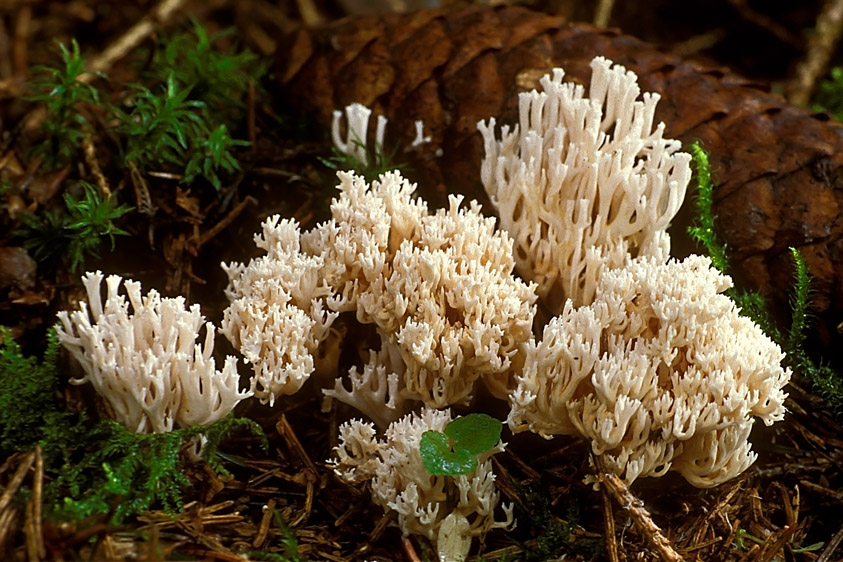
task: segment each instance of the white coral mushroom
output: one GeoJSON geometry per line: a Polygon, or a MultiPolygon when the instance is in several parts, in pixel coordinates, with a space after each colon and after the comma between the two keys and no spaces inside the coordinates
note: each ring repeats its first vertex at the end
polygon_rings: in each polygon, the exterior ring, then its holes
{"type": "Polygon", "coordinates": [[[510,527],[513,523],[512,506],[503,505],[504,517],[502,521],[496,521],[493,515],[499,500],[490,456],[503,450],[503,443],[478,456],[478,466],[472,473],[457,476],[431,475],[424,466],[419,449],[422,434],[429,430],[442,432],[451,420],[450,412],[425,408],[418,414],[410,414],[391,424],[386,430],[382,441],[376,439],[373,425],[355,420],[340,425],[340,443],[335,449],[335,471],[343,479],[350,482],[370,481],[374,503],[397,513],[398,525],[405,535],[413,534],[425,536],[436,544],[440,551],[451,546],[451,541],[460,542],[460,537],[444,537],[441,528],[447,519],[446,532],[459,535],[480,536],[495,528],[510,527]]]}
{"type": "Polygon", "coordinates": [[[791,374],[780,366],[785,354],[721,292],[731,286],[731,279],[711,267],[709,258],[693,256],[664,264],[655,258],[636,258],[624,268],[604,272],[598,284],[595,302],[576,309],[569,300],[562,314],[546,325],[542,341],[530,344],[516,391],[512,395],[509,423],[515,432],[529,429],[548,438],[555,434],[577,435],[589,439],[593,453],[602,455],[607,465],[629,483],[642,476],[659,476],[673,468],[699,488],[717,485],[743,472],[756,458],[747,439],[756,417],[769,425],[784,418],[784,388],[791,374]]]}
{"type": "Polygon", "coordinates": [[[582,86],[562,82],[564,71],[558,68],[540,80],[544,92],[531,91],[520,95],[520,123],[512,129],[504,125],[499,142],[495,137],[495,119],[477,125],[484,138],[486,152],[480,176],[504,228],[515,239],[518,270],[525,278],[538,282],[538,294],[555,315],[569,298],[577,305],[590,303],[601,270],[621,266],[630,256],[651,255],[667,260],[670,241],[665,229],[680,207],[690,175],[689,156],[679,151],[680,142],[663,138],[664,124],[652,125],[658,94],[644,94],[640,101],[636,74],[599,56],[591,64],[593,71],[588,98],[582,86]]]}
{"type": "MultiPolygon", "coordinates": [[[[331,131],[333,144],[339,151],[351,157],[363,166],[369,166],[369,161],[367,147],[367,135],[370,116],[372,112],[369,108],[359,103],[353,103],[345,107],[346,122],[346,132],[345,139],[341,138],[340,127],[343,113],[337,110],[333,112],[332,126],[331,131]]],[[[383,143],[387,120],[384,116],[378,115],[377,120],[375,139],[375,151],[382,151],[383,143]]]]}
{"type": "Polygon", "coordinates": [[[83,279],[89,302],[81,302],[79,311],[58,313],[61,324],[57,329],[59,340],[84,369],[84,376],[70,381],[75,384],[90,382],[100,396],[106,400],[118,421],[132,431],[141,433],[170,431],[175,426],[209,425],[227,415],[237,403],[252,393],[239,391],[235,357],[227,357],[222,371],[216,371],[213,357],[214,325],[206,322],[204,346],[194,342],[204,323],[198,304],[186,309],[183,297],[163,298],[154,290],[142,297],[140,284],[129,279],[124,284],[129,299],[118,293],[122,280],[117,274],[107,277],[107,293],[104,305],[100,291],[103,274],[99,271],[86,273],[83,279]]]}
{"type": "Polygon", "coordinates": [[[254,259],[247,265],[240,263],[222,264],[230,280],[226,292],[231,304],[225,311],[221,331],[252,365],[254,373],[253,384],[255,395],[263,401],[273,404],[276,397],[297,392],[314,370],[314,355],[320,343],[326,339],[337,313],[328,310],[326,300],[334,293],[323,278],[324,258],[320,255],[310,255],[300,250],[300,231],[295,221],[280,218],[277,214],[263,222],[263,235],[255,235],[255,245],[266,251],[266,255],[254,259]]]}
{"type": "Polygon", "coordinates": [[[382,343],[379,350],[372,351],[362,372],[350,371],[351,388],[346,390],[341,379],[327,394],[355,407],[383,426],[404,414],[406,402],[420,401],[429,406],[442,407],[469,400],[479,379],[502,399],[513,387],[511,375],[519,363],[519,348],[530,338],[536,298],[534,288],[513,276],[512,240],[504,232],[495,230],[495,219],[482,216],[477,202],[461,208],[461,197],[451,197],[449,208],[430,214],[423,200],[411,197],[416,187],[396,172],[384,174],[370,185],[352,173],[338,173],[340,195],[331,202],[331,219],[302,234],[294,222],[273,217],[264,223],[264,234],[255,240],[268,254],[244,264],[224,265],[230,280],[227,291],[231,304],[225,312],[222,331],[255,368],[258,397],[271,403],[276,397],[297,391],[314,370],[314,356],[338,313],[354,312],[359,323],[374,324],[382,343]]]}
{"type": "Polygon", "coordinates": [[[396,351],[382,334],[382,345],[380,351],[370,351],[369,359],[361,371],[356,367],[351,368],[347,378],[351,385],[349,389],[345,387],[342,379],[337,378],[333,389],[323,389],[324,394],[354,408],[376,423],[378,427],[384,428],[397,419],[408,409],[411,401],[404,390],[399,372],[404,372],[405,368],[399,356],[395,358],[396,351]]]}
{"type": "Polygon", "coordinates": [[[494,230],[495,219],[482,216],[477,202],[460,209],[461,197],[451,196],[449,208],[422,218],[417,240],[405,240],[394,255],[388,273],[377,280],[359,298],[358,315],[373,321],[384,336],[384,344],[403,360],[405,368],[401,374],[406,395],[431,407],[440,408],[467,400],[472,394],[475,383],[480,378],[500,397],[505,397],[509,389],[509,374],[513,369],[512,361],[520,346],[530,338],[535,298],[534,288],[513,276],[512,241],[504,232],[494,230]]]}
{"type": "Polygon", "coordinates": [[[331,202],[331,219],[302,234],[301,239],[302,250],[311,255],[323,255],[322,277],[335,293],[333,308],[342,311],[358,311],[358,296],[378,279],[388,273],[388,266],[403,240],[417,238],[422,218],[428,214],[427,206],[424,200],[411,198],[416,186],[396,172],[385,174],[370,185],[363,178],[352,173],[339,172],[339,196],[331,202]]]}
{"type": "Polygon", "coordinates": [[[350,390],[343,387],[341,381],[326,393],[357,408],[382,426],[404,413],[399,403],[418,400],[431,407],[443,407],[469,400],[479,379],[502,399],[511,389],[511,374],[519,347],[530,338],[535,298],[534,288],[513,276],[512,240],[502,231],[496,231],[494,218],[483,217],[476,202],[465,208],[460,197],[451,196],[449,207],[430,214],[422,200],[411,198],[414,187],[397,173],[388,173],[369,186],[359,177],[341,173],[340,195],[332,204],[333,219],[302,235],[302,247],[324,256],[324,277],[338,292],[331,305],[342,311],[355,311],[358,321],[375,325],[383,343],[379,351],[373,353],[362,374],[352,370],[350,390]]]}

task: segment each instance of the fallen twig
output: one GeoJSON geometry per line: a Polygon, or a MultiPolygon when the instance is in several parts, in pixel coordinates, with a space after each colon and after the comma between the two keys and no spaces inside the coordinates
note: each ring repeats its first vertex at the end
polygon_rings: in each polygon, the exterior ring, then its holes
{"type": "Polygon", "coordinates": [[[28,471],[32,466],[35,460],[35,453],[31,452],[24,456],[22,460],[0,498],[0,515],[10,505],[15,494],[20,487],[28,471]]]}
{"type": "Polygon", "coordinates": [[[614,516],[611,504],[611,500],[607,486],[601,486],[601,492],[603,503],[604,529],[605,537],[605,544],[608,556],[609,562],[619,562],[618,546],[615,534],[615,527],[614,516]]]}
{"type": "Polygon", "coordinates": [[[25,527],[28,556],[32,561],[43,560],[46,556],[46,549],[44,544],[42,523],[43,485],[44,468],[41,447],[36,444],[34,452],[35,473],[33,477],[32,495],[26,507],[27,522],[25,527]]]}
{"type": "Polygon", "coordinates": [[[605,469],[601,460],[597,456],[595,463],[597,470],[597,479],[601,486],[608,491],[619,505],[628,511],[632,519],[654,551],[658,553],[660,559],[664,562],[679,562],[684,559],[673,548],[669,540],[662,534],[661,530],[653,521],[642,501],[632,494],[625,482],[615,474],[605,469]]]}
{"type": "Polygon", "coordinates": [[[81,75],[79,80],[90,81],[99,72],[103,72],[110,68],[118,60],[134,49],[148,36],[154,31],[156,26],[168,22],[175,14],[185,4],[186,0],[163,0],[151,12],[126,31],[123,35],[110,45],[101,53],[90,61],[88,65],[89,74],[81,75]]]}
{"type": "Polygon", "coordinates": [[[266,504],[257,535],[251,545],[256,549],[260,549],[263,545],[268,535],[268,532],[273,518],[273,514],[275,510],[276,501],[273,497],[266,504]]]}
{"type": "Polygon", "coordinates": [[[111,190],[107,179],[103,173],[96,154],[96,148],[92,140],[90,135],[85,135],[82,141],[84,152],[84,157],[95,179],[103,197],[107,199],[111,197],[111,190]]]}
{"type": "Polygon", "coordinates": [[[828,543],[826,547],[817,559],[816,562],[829,562],[834,553],[843,540],[843,525],[835,534],[828,543]]]}

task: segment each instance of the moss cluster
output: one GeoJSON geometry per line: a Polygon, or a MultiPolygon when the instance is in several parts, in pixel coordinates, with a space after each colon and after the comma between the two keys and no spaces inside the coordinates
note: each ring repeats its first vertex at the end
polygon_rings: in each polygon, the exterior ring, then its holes
{"type": "MultiPolygon", "coordinates": [[[[211,189],[216,196],[222,194],[224,182],[241,169],[236,153],[250,143],[233,137],[231,131],[242,128],[247,90],[260,81],[268,66],[249,51],[222,50],[218,46],[229,32],[210,35],[195,21],[190,30],[167,37],[148,54],[146,67],[136,70],[144,84],[110,85],[107,75],[86,73],[86,62],[77,43],[59,46],[60,61],[54,66],[35,67],[28,100],[42,105],[46,112],[37,139],[31,147],[30,159],[37,158],[46,170],[63,169],[70,179],[65,180],[63,206],[49,201],[23,216],[13,235],[39,262],[55,268],[60,260],[68,261],[72,270],[78,270],[88,256],[94,256],[102,238],[126,233],[117,226],[117,220],[133,208],[118,204],[118,194],[111,194],[108,186],[91,184],[73,179],[74,166],[84,160],[91,167],[94,150],[118,154],[119,170],[91,170],[101,184],[107,176],[128,175],[137,192],[148,192],[145,176],[151,172],[166,173],[178,179],[180,185],[211,189]],[[110,90],[121,85],[119,97],[110,90]]],[[[138,206],[144,212],[153,213],[152,204],[146,205],[138,195],[138,206]]]]}

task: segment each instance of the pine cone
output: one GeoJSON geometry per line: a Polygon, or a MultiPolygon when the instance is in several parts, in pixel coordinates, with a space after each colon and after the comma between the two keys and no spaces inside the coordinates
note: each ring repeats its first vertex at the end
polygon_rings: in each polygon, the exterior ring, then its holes
{"type": "MultiPolygon", "coordinates": [[[[332,110],[360,101],[390,119],[389,131],[406,147],[413,136],[413,120],[421,119],[433,141],[408,157],[413,176],[426,196],[441,202],[447,190],[460,192],[487,202],[478,177],[484,149],[475,123],[494,115],[500,124],[517,122],[517,93],[537,87],[538,79],[554,67],[564,67],[567,79],[588,84],[591,58],[600,54],[637,73],[642,90],[662,94],[656,118],[667,123],[666,135],[689,143],[699,139],[709,152],[716,185],[715,197],[718,234],[729,246],[734,276],[739,287],[760,290],[779,310],[786,310],[793,270],[788,246],[800,249],[814,278],[814,307],[821,321],[818,329],[825,347],[843,341],[837,328],[843,319],[843,127],[823,116],[790,105],[781,97],[730,72],[686,60],[614,30],[606,30],[517,7],[470,6],[400,15],[346,19],[322,30],[299,30],[279,63],[279,79],[290,94],[314,111],[324,125],[329,125],[332,110]]],[[[681,237],[693,213],[687,203],[674,228],[674,248],[683,252],[681,237]]]]}

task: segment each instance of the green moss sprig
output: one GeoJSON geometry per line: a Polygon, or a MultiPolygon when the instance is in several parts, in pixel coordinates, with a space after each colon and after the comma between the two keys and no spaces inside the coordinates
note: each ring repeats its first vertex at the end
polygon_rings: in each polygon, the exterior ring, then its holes
{"type": "Polygon", "coordinates": [[[41,125],[46,138],[33,148],[34,155],[41,157],[49,169],[68,164],[76,158],[84,137],[91,132],[93,127],[81,109],[84,104],[91,106],[101,105],[98,89],[80,79],[85,72],[85,61],[81,54],[78,43],[73,39],[69,48],[63,44],[58,44],[62,63],[56,67],[44,66],[33,67],[34,78],[30,85],[31,94],[27,99],[31,101],[44,103],[48,114],[41,125]]]}
{"type": "Polygon", "coordinates": [[[716,217],[713,212],[713,193],[714,189],[712,180],[710,163],[706,152],[699,143],[693,143],[688,147],[692,157],[693,166],[697,183],[697,189],[695,200],[696,219],[694,225],[688,229],[689,235],[703,247],[711,260],[713,266],[724,274],[729,270],[728,258],[726,245],[718,242],[714,228],[716,217]]]}
{"type": "Polygon", "coordinates": [[[98,188],[86,182],[80,182],[83,192],[79,199],[66,192],[63,197],[65,210],[46,210],[38,214],[21,214],[22,225],[13,234],[22,239],[22,245],[38,262],[52,262],[59,259],[67,260],[72,271],[77,271],[84,263],[87,256],[98,257],[101,244],[106,237],[114,248],[115,236],[128,234],[128,232],[116,226],[115,221],[133,209],[129,206],[117,205],[115,196],[103,197],[98,188]]]}
{"type": "Polygon", "coordinates": [[[142,86],[134,86],[132,95],[130,96],[132,107],[118,114],[122,124],[118,130],[125,138],[125,160],[135,162],[139,169],[145,169],[157,165],[180,164],[184,161],[186,152],[189,146],[188,139],[192,140],[206,128],[200,111],[205,107],[203,102],[189,99],[190,90],[180,87],[171,73],[164,87],[154,91],[142,86]]]}
{"type": "Polygon", "coordinates": [[[123,124],[119,131],[125,136],[126,148],[124,159],[134,164],[139,170],[149,170],[164,166],[182,167],[182,181],[188,185],[198,177],[204,177],[218,192],[221,188],[220,173],[233,173],[241,168],[231,152],[237,147],[248,146],[249,142],[232,139],[225,124],[220,124],[211,130],[212,122],[205,102],[190,98],[191,90],[177,84],[174,74],[170,74],[162,91],[154,91],[138,86],[132,98],[134,106],[129,112],[119,114],[123,124]]]}
{"type": "Polygon", "coordinates": [[[93,126],[79,109],[86,104],[108,116],[102,121],[120,123],[111,136],[117,139],[125,161],[133,163],[140,171],[163,170],[180,174],[185,185],[203,177],[219,193],[224,177],[241,169],[234,151],[250,143],[232,138],[229,131],[234,130],[243,117],[245,93],[249,86],[259,82],[267,67],[249,50],[233,53],[217,49],[214,44],[230,31],[209,35],[196,21],[191,31],[174,34],[153,52],[151,65],[145,75],[150,85],[132,85],[120,105],[109,104],[95,87],[79,79],[85,72],[85,61],[75,40],[69,48],[59,45],[62,62],[56,67],[38,67],[31,100],[45,103],[49,115],[42,127],[46,139],[35,147],[37,152],[62,164],[73,162],[84,137],[93,133],[93,126]]]}
{"type": "MultiPolygon", "coordinates": [[[[201,179],[219,194],[227,177],[241,170],[236,152],[250,143],[231,136],[243,120],[246,91],[265,74],[267,65],[247,49],[237,52],[218,48],[217,43],[231,31],[210,35],[194,20],[191,30],[172,35],[150,54],[151,63],[141,75],[148,84],[128,86],[120,104],[110,104],[111,93],[104,93],[88,80],[86,62],[76,41],[58,47],[60,60],[53,66],[36,66],[28,100],[42,104],[47,114],[41,125],[42,138],[31,148],[49,170],[80,161],[82,145],[106,146],[112,140],[114,150],[122,155],[121,170],[170,172],[179,177],[184,186],[201,179]],[[97,114],[103,119],[90,119],[97,114]]],[[[113,243],[115,235],[125,234],[116,220],[131,209],[118,204],[119,192],[112,198],[104,198],[83,181],[83,192],[81,199],[64,193],[64,209],[48,204],[29,214],[24,214],[14,233],[35,259],[52,267],[61,259],[66,259],[74,271],[82,267],[86,257],[96,255],[104,237],[113,243]]],[[[1,189],[12,189],[8,182],[1,189]]],[[[95,77],[108,78],[98,72],[95,77]]]]}
{"type": "Polygon", "coordinates": [[[225,124],[221,124],[211,131],[206,131],[196,142],[184,171],[184,181],[191,184],[195,178],[199,176],[203,177],[219,192],[222,188],[220,173],[227,175],[233,174],[241,169],[239,163],[234,157],[233,152],[237,147],[244,147],[250,144],[246,141],[238,140],[231,137],[225,124]]]}
{"type": "Polygon", "coordinates": [[[798,250],[790,248],[794,266],[794,283],[791,293],[791,322],[786,338],[782,338],[781,343],[788,357],[788,361],[791,367],[810,381],[814,390],[827,401],[838,418],[843,418],[843,376],[827,365],[815,362],[806,351],[804,345],[811,322],[811,277],[804,259],[798,250]]]}
{"type": "Polygon", "coordinates": [[[234,154],[238,148],[248,146],[248,142],[232,138],[230,133],[242,118],[245,105],[245,95],[250,85],[258,85],[269,66],[248,49],[237,52],[222,50],[216,46],[221,39],[231,35],[233,30],[225,30],[211,35],[194,19],[190,31],[172,35],[153,51],[151,63],[146,73],[150,81],[166,84],[166,88],[137,87],[134,109],[124,121],[124,130],[129,136],[126,159],[135,162],[139,169],[152,169],[163,164],[182,167],[182,183],[191,185],[198,176],[204,178],[219,192],[222,186],[222,176],[240,171],[240,165],[234,154]],[[158,127],[157,134],[145,137],[151,144],[144,141],[143,122],[153,120],[158,127]]]}

